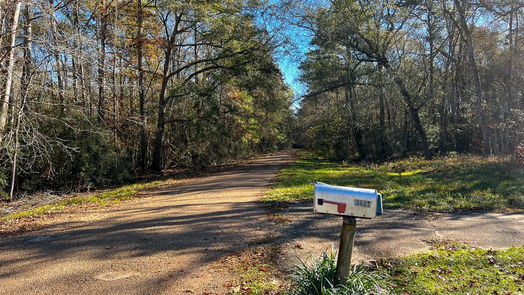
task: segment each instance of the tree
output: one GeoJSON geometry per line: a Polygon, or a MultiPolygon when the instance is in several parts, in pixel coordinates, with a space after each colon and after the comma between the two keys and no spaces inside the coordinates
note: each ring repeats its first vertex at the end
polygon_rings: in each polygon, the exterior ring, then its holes
{"type": "Polygon", "coordinates": [[[6,130],[9,112],[9,105],[11,100],[11,95],[13,80],[13,76],[15,61],[15,49],[17,34],[20,11],[22,2],[17,0],[13,2],[14,6],[13,12],[11,20],[11,26],[8,34],[9,38],[9,42],[6,55],[8,56],[7,66],[5,72],[6,72],[6,76],[0,108],[0,135],[2,135],[0,138],[0,145],[3,140],[3,135],[6,130]]]}
{"type": "Polygon", "coordinates": [[[5,1],[0,4],[0,62],[2,66],[0,115],[2,120],[0,151],[0,190],[10,183],[10,192],[44,189],[81,190],[96,186],[122,182],[133,173],[144,173],[149,163],[157,170],[168,166],[187,167],[194,169],[222,163],[258,152],[272,151],[287,146],[290,115],[290,93],[271,55],[274,49],[273,41],[264,29],[255,25],[254,11],[260,7],[256,1],[181,1],[169,0],[147,1],[116,1],[96,0],[48,1],[5,1]],[[4,81],[10,81],[10,87],[5,87],[4,81]],[[18,30],[18,22],[25,25],[18,30]]]}
{"type": "Polygon", "coordinates": [[[300,27],[305,28],[312,34],[312,47],[302,65],[302,79],[309,88],[303,100],[299,116],[305,145],[337,158],[367,158],[373,160],[383,160],[389,156],[404,156],[421,151],[428,160],[436,150],[443,154],[451,151],[490,154],[510,154],[521,139],[522,113],[521,93],[515,92],[523,83],[515,83],[522,60],[520,51],[518,22],[522,20],[522,5],[514,1],[363,1],[339,0],[320,5],[304,3],[300,27]]]}

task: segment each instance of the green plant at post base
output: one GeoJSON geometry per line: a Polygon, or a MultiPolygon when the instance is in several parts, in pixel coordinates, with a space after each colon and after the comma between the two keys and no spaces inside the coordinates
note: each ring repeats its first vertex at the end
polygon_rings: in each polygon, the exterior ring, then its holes
{"type": "Polygon", "coordinates": [[[310,267],[303,262],[293,270],[293,279],[295,283],[294,287],[289,293],[293,295],[335,295],[352,294],[356,295],[363,294],[388,294],[388,291],[380,287],[378,283],[378,276],[368,271],[362,266],[356,266],[350,271],[347,282],[339,283],[336,277],[336,261],[334,253],[328,254],[324,252],[321,257],[321,259],[310,267]]]}

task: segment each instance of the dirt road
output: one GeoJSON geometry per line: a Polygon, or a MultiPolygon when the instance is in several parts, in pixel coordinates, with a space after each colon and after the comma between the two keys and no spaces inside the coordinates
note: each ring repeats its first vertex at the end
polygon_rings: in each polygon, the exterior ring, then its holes
{"type": "MultiPolygon", "coordinates": [[[[181,185],[166,187],[144,198],[124,202],[116,207],[64,217],[49,228],[15,237],[0,239],[0,294],[222,294],[228,291],[227,283],[233,278],[227,265],[223,264],[223,258],[253,246],[268,243],[280,245],[284,256],[280,266],[291,265],[297,260],[319,255],[322,250],[336,249],[341,218],[313,214],[311,204],[297,204],[271,216],[257,201],[279,169],[291,159],[290,153],[281,153],[253,161],[243,166],[189,180],[181,185]]],[[[428,241],[435,239],[452,239],[483,247],[504,247],[524,244],[524,214],[478,214],[456,215],[443,214],[423,215],[401,210],[391,210],[375,220],[359,220],[354,261],[398,256],[417,252],[428,248],[428,241]]]]}
{"type": "Polygon", "coordinates": [[[282,153],[252,161],[244,166],[202,177],[192,179],[179,186],[166,188],[146,198],[128,201],[104,211],[71,216],[47,229],[12,238],[1,238],[0,243],[0,294],[202,294],[208,291],[215,293],[227,292],[227,288],[223,286],[229,275],[227,267],[219,263],[220,258],[265,240],[268,226],[264,210],[257,201],[277,172],[291,157],[289,153],[282,153]]]}

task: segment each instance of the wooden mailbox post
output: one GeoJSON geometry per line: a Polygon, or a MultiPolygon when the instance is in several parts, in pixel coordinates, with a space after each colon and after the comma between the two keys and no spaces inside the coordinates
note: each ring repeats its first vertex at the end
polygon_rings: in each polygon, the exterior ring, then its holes
{"type": "Polygon", "coordinates": [[[383,214],[382,201],[382,197],[375,189],[369,189],[334,186],[317,182],[315,185],[314,208],[314,212],[326,214],[338,215],[343,217],[343,223],[341,232],[336,275],[340,282],[345,282],[348,278],[351,261],[352,251],[356,229],[356,218],[365,218],[369,219],[383,214]]]}

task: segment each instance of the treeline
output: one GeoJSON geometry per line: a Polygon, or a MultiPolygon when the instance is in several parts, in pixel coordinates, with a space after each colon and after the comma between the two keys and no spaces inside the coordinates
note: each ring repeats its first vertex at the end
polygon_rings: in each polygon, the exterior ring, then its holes
{"type": "Polygon", "coordinates": [[[299,116],[301,144],[333,158],[379,160],[419,153],[430,159],[434,154],[461,153],[477,153],[487,155],[513,153],[524,140],[524,3],[518,0],[440,0],[380,1],[334,0],[324,6],[317,3],[301,5],[300,27],[307,29],[313,36],[312,47],[302,65],[302,81],[308,86],[308,92],[302,103],[299,116]]]}
{"type": "Polygon", "coordinates": [[[275,45],[269,33],[255,25],[256,14],[261,4],[256,1],[112,0],[5,0],[0,3],[0,189],[10,193],[40,188],[78,188],[124,181],[132,174],[151,170],[158,171],[168,167],[204,167],[255,153],[273,151],[287,145],[291,114],[291,92],[284,83],[271,55],[275,45]]]}

